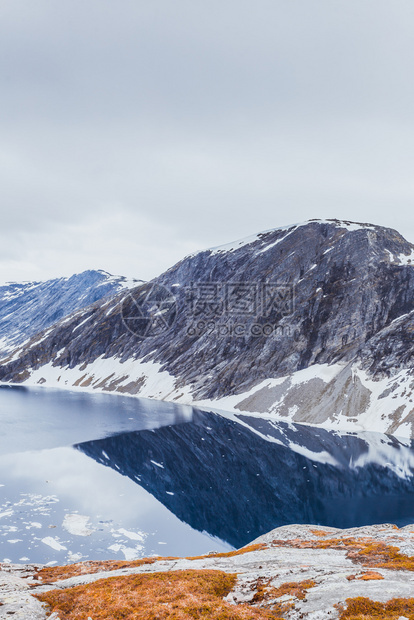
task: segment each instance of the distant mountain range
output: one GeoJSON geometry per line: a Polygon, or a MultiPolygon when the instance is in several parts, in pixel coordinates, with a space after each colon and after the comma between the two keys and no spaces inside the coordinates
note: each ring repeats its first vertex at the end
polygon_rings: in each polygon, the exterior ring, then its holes
{"type": "Polygon", "coordinates": [[[121,276],[114,276],[102,270],[96,271],[89,270],[79,274],[74,275],[69,278],[60,278],[42,282],[9,283],[0,287],[0,357],[20,345],[34,335],[39,333],[77,311],[103,299],[108,296],[115,294],[127,287],[139,285],[143,281],[136,280],[132,282],[121,276]]]}
{"type": "Polygon", "coordinates": [[[373,225],[331,220],[312,220],[301,224],[267,231],[230,245],[206,250],[188,256],[148,284],[122,290],[122,282],[113,283],[114,288],[99,296],[99,285],[86,282],[65,299],[58,291],[65,281],[56,281],[55,295],[49,298],[39,288],[37,302],[28,305],[24,291],[8,309],[0,303],[0,335],[8,346],[20,345],[2,359],[0,381],[112,391],[211,407],[234,412],[251,412],[292,422],[313,424],[335,429],[367,429],[407,437],[414,436],[414,247],[394,230],[373,225]]]}

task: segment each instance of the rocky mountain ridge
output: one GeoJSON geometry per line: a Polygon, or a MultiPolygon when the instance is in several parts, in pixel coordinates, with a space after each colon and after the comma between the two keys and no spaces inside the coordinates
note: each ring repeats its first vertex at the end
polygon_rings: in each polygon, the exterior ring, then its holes
{"type": "Polygon", "coordinates": [[[126,287],[137,285],[140,281],[129,282],[124,276],[114,276],[104,271],[88,271],[74,275],[69,278],[59,278],[43,282],[26,282],[22,283],[10,282],[0,287],[0,359],[8,353],[35,335],[77,311],[118,292],[126,287]]]}
{"type": "MultiPolygon", "coordinates": [[[[333,220],[311,220],[302,224],[264,232],[241,242],[192,254],[149,283],[174,297],[175,311],[171,324],[146,338],[122,318],[142,310],[142,286],[128,296],[120,293],[54,325],[47,334],[39,334],[2,363],[0,381],[102,390],[211,406],[222,410],[268,413],[286,421],[322,425],[330,428],[367,429],[412,438],[414,426],[414,347],[412,337],[414,322],[414,246],[391,228],[333,220]]],[[[173,303],[163,309],[158,302],[158,316],[169,313],[173,303]]]]}

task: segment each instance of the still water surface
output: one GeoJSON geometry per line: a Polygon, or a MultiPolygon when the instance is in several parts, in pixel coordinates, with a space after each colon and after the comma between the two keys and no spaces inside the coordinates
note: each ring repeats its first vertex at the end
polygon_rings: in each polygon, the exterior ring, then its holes
{"type": "Polygon", "coordinates": [[[243,415],[229,417],[174,404],[119,396],[32,388],[0,387],[0,561],[62,563],[85,559],[133,559],[150,555],[193,555],[238,547],[277,526],[292,523],[310,523],[346,527],[378,522],[391,522],[403,525],[414,522],[414,445],[408,441],[371,433],[342,434],[243,415]]]}

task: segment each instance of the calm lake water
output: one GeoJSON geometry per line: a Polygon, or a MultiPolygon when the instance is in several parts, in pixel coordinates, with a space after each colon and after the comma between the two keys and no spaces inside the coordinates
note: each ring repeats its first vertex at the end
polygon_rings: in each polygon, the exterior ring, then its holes
{"type": "Polygon", "coordinates": [[[414,522],[414,443],[374,433],[343,434],[262,419],[251,415],[226,416],[174,404],[112,395],[80,393],[46,389],[1,386],[0,391],[0,561],[55,563],[66,563],[84,559],[133,559],[150,555],[194,555],[238,547],[277,526],[292,523],[310,523],[342,527],[349,527],[371,523],[388,522],[404,525],[414,522]]]}

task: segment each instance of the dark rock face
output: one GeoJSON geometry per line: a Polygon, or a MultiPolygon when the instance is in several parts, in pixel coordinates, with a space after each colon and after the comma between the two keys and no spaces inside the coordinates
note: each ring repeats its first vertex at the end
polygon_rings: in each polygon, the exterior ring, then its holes
{"type": "Polygon", "coordinates": [[[310,523],[341,527],[353,527],[369,523],[410,521],[414,516],[414,459],[413,444],[408,448],[392,437],[379,436],[377,443],[386,447],[389,464],[361,435],[338,437],[335,433],[282,423],[274,425],[265,420],[239,415],[244,425],[210,413],[195,410],[192,422],[158,428],[154,431],[138,431],[80,444],[76,447],[98,462],[111,467],[145,488],[177,516],[197,530],[206,531],[237,547],[246,544],[254,538],[277,526],[294,523],[310,523]],[[397,474],[393,462],[406,466],[397,474]],[[299,453],[303,448],[311,458],[299,453]],[[280,443],[269,441],[263,437],[270,437],[280,443]]]}
{"type": "MultiPolygon", "coordinates": [[[[56,366],[74,368],[92,362],[101,356],[125,361],[132,359],[157,362],[175,378],[177,391],[184,386],[194,400],[213,399],[246,392],[264,380],[288,376],[317,364],[357,364],[375,379],[389,377],[400,370],[413,367],[413,353],[411,333],[414,308],[414,247],[394,230],[365,224],[358,225],[347,222],[314,220],[304,224],[262,233],[250,240],[226,247],[203,251],[186,258],[153,281],[173,292],[177,303],[177,314],[172,328],[149,338],[139,338],[126,328],[121,318],[122,294],[93,304],[70,320],[58,323],[40,343],[37,337],[20,351],[18,359],[4,363],[0,371],[0,381],[19,381],[27,379],[32,371],[49,362],[56,366]]],[[[341,391],[353,391],[352,370],[341,391]]],[[[357,395],[354,414],[358,416],[359,401],[368,403],[369,397],[357,395]]],[[[130,392],[139,393],[136,382],[130,392]]]]}
{"type": "Polygon", "coordinates": [[[177,265],[160,278],[161,283],[171,287],[176,281],[182,285],[192,281],[259,282],[269,281],[294,287],[294,311],[288,316],[273,316],[265,322],[275,323],[285,329],[279,338],[250,335],[243,338],[223,337],[212,340],[208,333],[195,340],[183,339],[185,312],[180,317],[173,337],[167,342],[156,342],[155,359],[162,361],[174,376],[186,376],[190,365],[193,369],[197,397],[210,398],[248,389],[263,378],[284,376],[311,365],[353,360],[368,341],[391,323],[395,319],[414,308],[414,265],[400,266],[390,258],[410,254],[414,248],[394,231],[377,227],[348,230],[334,223],[312,223],[286,231],[274,231],[260,236],[259,240],[238,250],[214,254],[204,252],[177,265]],[[195,377],[214,372],[214,381],[201,386],[195,377]]]}

